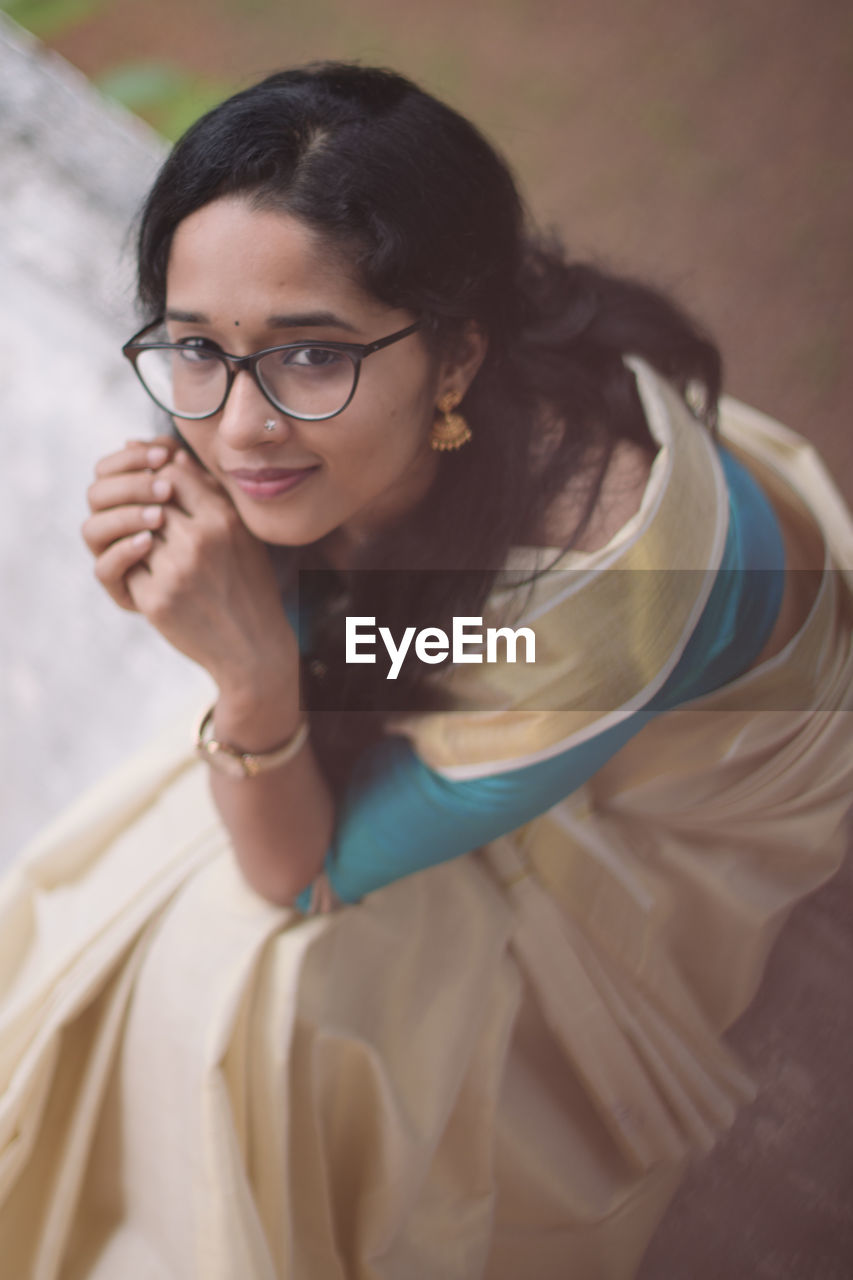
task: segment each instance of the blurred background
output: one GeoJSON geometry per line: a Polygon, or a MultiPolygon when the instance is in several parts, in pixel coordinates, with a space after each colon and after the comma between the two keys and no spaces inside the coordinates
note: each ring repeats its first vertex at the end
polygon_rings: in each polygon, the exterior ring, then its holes
{"type": "Polygon", "coordinates": [[[853,436],[849,429],[853,368],[849,355],[853,333],[853,166],[850,162],[853,65],[853,6],[846,0],[504,0],[228,0],[2,0],[0,7],[76,65],[99,86],[173,139],[208,105],[273,70],[314,58],[341,58],[388,65],[413,77],[472,117],[510,158],[537,222],[561,228],[572,253],[666,286],[709,327],[723,349],[729,391],[803,431],[820,446],[848,495],[853,498],[853,436]]]}

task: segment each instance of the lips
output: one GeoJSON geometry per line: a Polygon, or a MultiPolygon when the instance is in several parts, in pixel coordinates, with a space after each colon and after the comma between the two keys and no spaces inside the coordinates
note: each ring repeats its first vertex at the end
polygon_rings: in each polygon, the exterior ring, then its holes
{"type": "Polygon", "coordinates": [[[288,469],[280,468],[240,469],[229,471],[229,475],[238,480],[245,480],[251,482],[276,481],[299,475],[306,471],[315,469],[314,466],[288,469]]]}
{"type": "Polygon", "coordinates": [[[290,469],[282,468],[239,469],[228,472],[230,478],[244,494],[250,498],[260,500],[276,498],[306,481],[319,468],[319,464],[307,467],[290,469]]]}

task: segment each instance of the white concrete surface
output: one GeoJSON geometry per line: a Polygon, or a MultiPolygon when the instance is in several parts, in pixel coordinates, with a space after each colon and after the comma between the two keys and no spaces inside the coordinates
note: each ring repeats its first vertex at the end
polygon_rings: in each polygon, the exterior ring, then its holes
{"type": "Polygon", "coordinates": [[[139,617],[116,608],[93,579],[91,558],[78,532],[86,513],[85,494],[96,459],[132,436],[146,436],[162,428],[119,350],[135,326],[130,255],[132,219],[164,153],[164,142],[137,120],[108,103],[71,66],[47,52],[0,13],[0,542],[0,864],[7,862],[41,823],[184,707],[203,702],[208,678],[175,652],[139,617]]]}

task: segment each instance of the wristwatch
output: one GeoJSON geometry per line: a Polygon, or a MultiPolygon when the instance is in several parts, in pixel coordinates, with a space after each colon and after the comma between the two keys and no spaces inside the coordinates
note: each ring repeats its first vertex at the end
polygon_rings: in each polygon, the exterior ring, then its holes
{"type": "Polygon", "coordinates": [[[259,753],[242,752],[232,746],[215,740],[212,736],[215,703],[206,711],[199,724],[196,734],[195,749],[198,756],[229,776],[240,778],[253,777],[262,772],[279,767],[294,757],[305,743],[309,730],[308,722],[303,720],[289,739],[281,746],[270,751],[259,753]]]}

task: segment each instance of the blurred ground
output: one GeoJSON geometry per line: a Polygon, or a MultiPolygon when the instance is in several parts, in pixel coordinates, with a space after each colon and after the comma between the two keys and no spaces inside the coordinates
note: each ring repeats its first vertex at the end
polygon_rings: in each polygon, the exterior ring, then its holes
{"type": "Polygon", "coordinates": [[[844,870],[794,912],[773,954],[758,998],[728,1037],[759,1087],[757,1100],[740,1114],[732,1130],[708,1158],[697,1163],[652,1241],[637,1280],[849,1280],[853,1274],[853,1111],[850,1104],[850,1065],[853,1058],[853,1007],[848,990],[853,964],[853,857],[849,855],[844,870]]]}
{"type": "Polygon", "coordinates": [[[851,113],[853,94],[853,8],[847,0],[691,0],[679,6],[660,0],[435,0],[287,0],[113,0],[105,9],[52,42],[90,76],[145,58],[176,63],[224,84],[243,85],[272,70],[316,57],[341,57],[388,64],[419,79],[476,120],[513,163],[538,220],[561,227],[573,252],[666,285],[707,324],[724,349],[730,392],[802,430],[821,447],[849,497],[853,497],[853,441],[848,419],[853,389],[853,281],[851,113]]]}
{"type": "MultiPolygon", "coordinates": [[[[692,0],[678,7],[655,0],[511,0],[411,3],[370,0],[117,0],[52,43],[91,77],[144,58],[172,61],[224,85],[239,87],[276,68],[316,57],[345,57],[391,65],[413,76],[473,117],[504,150],[518,173],[538,221],[560,225],[573,252],[669,287],[716,335],[728,365],[728,390],[804,432],[820,447],[848,498],[853,498],[853,438],[848,425],[853,377],[853,243],[850,236],[853,190],[849,121],[853,78],[853,6],[833,0],[692,0]]],[[[853,962],[853,868],[800,908],[777,950],[761,997],[733,1034],[762,1091],[714,1156],[696,1169],[650,1249],[641,1280],[848,1280],[853,1273],[853,1118],[846,1085],[853,1056],[853,1007],[846,989],[853,962]]]]}

